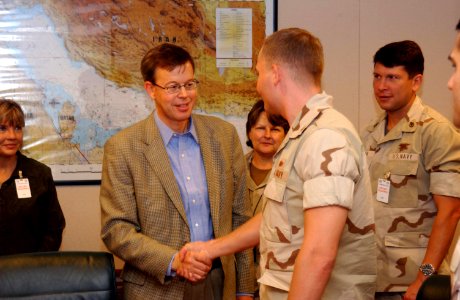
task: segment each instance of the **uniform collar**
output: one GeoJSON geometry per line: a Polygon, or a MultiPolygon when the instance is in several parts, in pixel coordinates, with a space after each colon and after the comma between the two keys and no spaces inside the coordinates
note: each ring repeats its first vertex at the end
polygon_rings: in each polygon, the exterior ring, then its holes
{"type": "MultiPolygon", "coordinates": [[[[423,104],[420,98],[417,95],[409,110],[405,117],[399,121],[397,125],[392,129],[398,128],[398,131],[407,132],[414,132],[416,128],[418,121],[420,121],[424,108],[423,104]]],[[[373,132],[380,125],[385,122],[386,114],[385,110],[377,116],[377,118],[372,121],[371,124],[366,127],[367,132],[373,132]]]]}
{"type": "Polygon", "coordinates": [[[385,111],[379,114],[377,118],[372,121],[370,125],[366,127],[366,131],[367,131],[373,136],[376,141],[379,141],[379,143],[383,143],[390,140],[400,139],[403,133],[410,133],[414,132],[421,123],[421,119],[424,108],[423,104],[420,98],[417,95],[405,117],[398,122],[395,127],[394,127],[385,135],[384,133],[386,124],[385,119],[387,115],[385,111]]]}
{"type": "Polygon", "coordinates": [[[324,110],[332,107],[333,97],[327,94],[323,91],[322,93],[316,94],[307,101],[306,104],[299,113],[295,119],[291,127],[291,130],[289,134],[290,138],[294,138],[302,134],[302,133],[321,113],[324,110]]]}
{"type": "Polygon", "coordinates": [[[289,140],[297,138],[302,135],[302,134],[314,120],[320,116],[323,111],[327,109],[332,108],[333,97],[324,92],[316,94],[310,98],[302,108],[302,109],[294,120],[290,129],[287,134],[288,138],[285,138],[275,154],[275,156],[285,147],[289,140]]]}

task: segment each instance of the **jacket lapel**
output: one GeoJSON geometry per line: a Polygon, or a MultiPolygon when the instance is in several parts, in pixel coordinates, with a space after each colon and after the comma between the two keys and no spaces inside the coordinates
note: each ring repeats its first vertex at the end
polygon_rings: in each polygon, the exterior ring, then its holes
{"type": "Polygon", "coordinates": [[[184,220],[187,225],[188,223],[184,207],[177,182],[169,162],[169,158],[160,133],[154,121],[153,113],[148,118],[145,130],[144,141],[146,146],[144,150],[144,154],[151,168],[156,175],[167,194],[184,220]]]}
{"type": "Polygon", "coordinates": [[[219,170],[221,166],[219,159],[224,159],[216,156],[217,152],[213,154],[213,148],[217,147],[213,144],[213,137],[218,134],[204,122],[205,118],[193,117],[193,123],[196,129],[201,152],[203,158],[207,181],[210,210],[213,226],[215,236],[218,236],[219,226],[220,204],[220,186],[219,182],[221,179],[219,170]]]}

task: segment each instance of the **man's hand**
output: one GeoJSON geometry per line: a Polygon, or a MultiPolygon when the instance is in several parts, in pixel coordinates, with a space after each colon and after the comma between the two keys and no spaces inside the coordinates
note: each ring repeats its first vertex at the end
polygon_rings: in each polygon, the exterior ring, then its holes
{"type": "Polygon", "coordinates": [[[421,285],[424,282],[419,280],[418,281],[418,277],[408,288],[403,298],[405,300],[415,300],[419,289],[420,289],[421,285]]]}
{"type": "Polygon", "coordinates": [[[204,279],[211,268],[212,264],[212,261],[209,257],[206,251],[190,251],[183,254],[179,253],[175,256],[172,267],[175,269],[178,275],[183,277],[192,282],[200,281],[204,279]]]}
{"type": "Polygon", "coordinates": [[[193,242],[185,244],[183,247],[179,252],[179,257],[181,261],[183,261],[188,253],[195,252],[202,252],[206,253],[208,257],[212,260],[213,259],[210,255],[208,249],[209,251],[210,242],[206,242],[198,241],[197,242],[193,242]]]}

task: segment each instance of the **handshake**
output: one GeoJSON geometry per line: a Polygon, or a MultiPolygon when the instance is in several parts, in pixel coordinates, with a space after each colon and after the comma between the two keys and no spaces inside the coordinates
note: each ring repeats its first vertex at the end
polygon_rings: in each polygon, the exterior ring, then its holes
{"type": "Polygon", "coordinates": [[[211,255],[212,253],[211,249],[214,241],[213,240],[206,242],[194,242],[186,244],[176,255],[173,261],[172,267],[176,272],[180,276],[186,279],[191,282],[197,282],[203,280],[211,269],[213,260],[213,259],[217,258],[211,255]]]}
{"type": "Polygon", "coordinates": [[[176,255],[173,261],[172,267],[178,275],[192,282],[197,282],[203,280],[211,269],[213,260],[222,256],[228,255],[242,251],[246,249],[252,248],[259,244],[259,230],[263,214],[259,213],[244,224],[227,235],[205,242],[194,242],[186,244],[176,255]]]}

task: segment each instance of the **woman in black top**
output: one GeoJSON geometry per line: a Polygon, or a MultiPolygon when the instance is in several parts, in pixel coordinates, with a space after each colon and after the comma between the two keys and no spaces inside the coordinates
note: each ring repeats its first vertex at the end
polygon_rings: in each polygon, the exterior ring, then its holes
{"type": "Polygon", "coordinates": [[[0,99],[0,233],[0,255],[5,255],[32,252],[55,251],[59,249],[62,239],[62,233],[65,226],[65,220],[58,200],[53,178],[50,168],[35,160],[25,156],[20,152],[23,142],[23,129],[25,125],[24,114],[20,106],[15,101],[0,99]]]}

